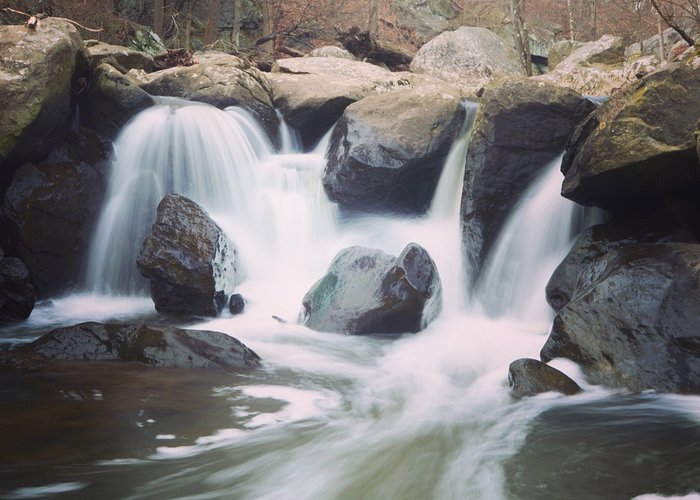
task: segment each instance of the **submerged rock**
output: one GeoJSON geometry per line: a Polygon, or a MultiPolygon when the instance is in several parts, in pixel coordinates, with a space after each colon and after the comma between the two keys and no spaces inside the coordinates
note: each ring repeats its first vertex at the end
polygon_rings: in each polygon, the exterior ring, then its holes
{"type": "Polygon", "coordinates": [[[578,384],[560,371],[537,360],[533,359],[522,358],[511,363],[509,367],[508,380],[511,390],[511,394],[516,398],[521,398],[552,391],[561,393],[567,395],[573,395],[581,392],[582,390],[578,384]]]}
{"type": "Polygon", "coordinates": [[[314,285],[304,297],[300,322],[314,330],[349,334],[414,333],[423,329],[440,313],[442,301],[442,290],[439,275],[434,263],[426,251],[418,245],[410,243],[396,259],[380,250],[360,247],[351,247],[341,251],[333,260],[326,275],[314,285]]]}
{"type": "Polygon", "coordinates": [[[524,78],[505,78],[494,81],[486,87],[476,118],[467,155],[461,205],[461,219],[463,250],[471,279],[476,281],[487,256],[509,214],[529,185],[562,153],[571,132],[596,106],[572,90],[524,78]]]}
{"type": "Polygon", "coordinates": [[[434,85],[369,96],[348,107],[332,134],[323,181],[324,188],[331,199],[352,207],[366,210],[378,206],[398,207],[410,211],[423,211],[429,205],[447,155],[465,116],[459,92],[447,84],[434,85]]]}
{"type": "Polygon", "coordinates": [[[236,315],[242,313],[245,307],[245,300],[241,294],[234,294],[230,296],[229,305],[229,310],[231,314],[236,315]]]}
{"type": "Polygon", "coordinates": [[[497,72],[506,75],[525,75],[524,69],[515,50],[496,34],[484,28],[472,27],[462,27],[454,31],[443,32],[420,48],[411,62],[411,71],[428,74],[475,90],[486,84],[497,72]]]}
{"type": "Polygon", "coordinates": [[[157,367],[214,369],[219,370],[238,370],[260,367],[260,356],[236,339],[224,333],[204,330],[186,330],[165,326],[106,324],[90,322],[54,330],[31,343],[4,354],[0,358],[0,366],[30,369],[39,368],[55,361],[112,361],[135,362],[157,367]]]}
{"type": "Polygon", "coordinates": [[[182,315],[195,315],[216,316],[226,303],[234,288],[237,278],[236,248],[215,222],[211,220],[204,210],[191,200],[178,194],[169,194],[162,199],[158,206],[156,220],[149,235],[143,243],[137,258],[137,266],[142,275],[150,280],[151,293],[156,309],[160,312],[182,315]]]}
{"type": "Polygon", "coordinates": [[[3,107],[3,118],[0,122],[0,181],[7,179],[12,168],[25,162],[42,160],[60,142],[70,128],[72,117],[72,89],[80,87],[87,68],[87,54],[77,29],[70,23],[49,18],[42,21],[39,30],[30,30],[22,26],[0,25],[0,101],[3,107]]]}
{"type": "Polygon", "coordinates": [[[36,292],[30,281],[30,274],[25,264],[19,259],[15,257],[5,257],[0,248],[0,324],[5,323],[24,320],[29,317],[34,307],[36,298],[36,292]]]}
{"type": "Polygon", "coordinates": [[[592,382],[637,391],[651,390],[680,393],[700,393],[700,279],[697,272],[700,267],[700,245],[684,243],[630,244],[612,249],[584,269],[583,284],[577,284],[574,296],[557,314],[549,337],[540,354],[544,362],[557,357],[565,357],[579,363],[592,382]]]}

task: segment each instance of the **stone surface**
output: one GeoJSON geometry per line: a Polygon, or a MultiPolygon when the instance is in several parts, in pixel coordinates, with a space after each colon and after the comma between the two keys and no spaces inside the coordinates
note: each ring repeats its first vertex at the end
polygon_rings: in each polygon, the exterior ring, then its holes
{"type": "Polygon", "coordinates": [[[242,295],[238,294],[234,294],[230,296],[229,305],[229,310],[231,314],[236,315],[242,313],[245,307],[245,301],[242,295]]]}
{"type": "Polygon", "coordinates": [[[308,53],[308,57],[331,57],[344,59],[351,60],[355,60],[355,57],[350,52],[343,48],[334,46],[324,46],[314,49],[308,53]]]}
{"type": "Polygon", "coordinates": [[[550,391],[559,392],[566,395],[573,395],[582,391],[579,385],[560,371],[538,360],[523,358],[512,362],[509,367],[508,380],[513,397],[520,398],[531,396],[550,391]]]}
{"type": "Polygon", "coordinates": [[[595,280],[581,289],[557,314],[549,337],[541,352],[542,361],[547,361],[557,357],[566,357],[578,363],[592,382],[635,391],[653,390],[661,392],[688,393],[700,393],[700,281],[697,270],[700,266],[700,245],[683,243],[626,245],[608,252],[598,260],[595,280]]]}
{"type": "Polygon", "coordinates": [[[132,69],[137,69],[149,72],[153,70],[154,62],[153,55],[133,49],[121,46],[99,42],[91,45],[87,48],[90,60],[90,66],[92,70],[98,68],[101,64],[106,63],[111,65],[118,69],[121,73],[125,73],[132,69]]]}
{"type": "Polygon", "coordinates": [[[0,357],[0,365],[8,367],[36,369],[53,362],[117,361],[142,363],[151,366],[165,368],[192,368],[222,370],[238,370],[251,369],[260,366],[259,356],[235,338],[220,332],[201,330],[185,330],[167,326],[104,324],[91,322],[56,329],[28,344],[0,357]]]}
{"type": "Polygon", "coordinates": [[[323,178],[323,184],[329,197],[345,205],[367,210],[375,206],[394,206],[411,211],[424,211],[429,204],[448,152],[465,116],[459,91],[446,83],[369,96],[347,107],[341,119],[332,134],[327,163],[323,178]]]}
{"type": "Polygon", "coordinates": [[[14,248],[14,253],[20,257],[29,269],[38,293],[43,296],[52,295],[65,291],[80,283],[86,256],[92,237],[92,231],[102,203],[106,183],[104,175],[107,153],[102,142],[92,134],[70,133],[66,142],[52,152],[45,162],[37,164],[28,163],[18,169],[6,194],[1,217],[10,229],[4,236],[10,240],[4,243],[14,248]]]}
{"type": "Polygon", "coordinates": [[[360,247],[351,247],[341,251],[333,260],[326,275],[315,284],[304,297],[300,322],[314,330],[349,334],[414,333],[424,329],[440,312],[442,301],[442,290],[437,268],[423,247],[410,243],[396,259],[380,250],[360,247]]]}
{"type": "Polygon", "coordinates": [[[569,56],[570,56],[573,51],[581,47],[584,43],[568,40],[562,40],[557,42],[550,47],[548,53],[548,67],[550,71],[553,71],[556,67],[560,63],[569,56]]]}
{"type": "Polygon", "coordinates": [[[137,260],[137,266],[141,274],[150,280],[151,293],[156,309],[160,312],[182,315],[195,315],[216,316],[226,303],[236,284],[236,249],[216,223],[211,220],[204,210],[191,200],[179,195],[171,194],[165,196],[158,205],[156,220],[149,235],[142,244],[137,260]]]}
{"type": "Polygon", "coordinates": [[[137,113],[153,104],[153,98],[123,75],[109,64],[103,64],[95,69],[84,99],[83,116],[92,128],[107,137],[114,138],[126,122],[137,113]]]}
{"type": "Polygon", "coordinates": [[[3,107],[3,118],[0,122],[0,186],[4,187],[15,167],[25,162],[42,160],[61,140],[70,127],[73,113],[72,106],[72,87],[78,88],[87,68],[87,56],[77,29],[69,23],[52,19],[45,19],[36,31],[29,30],[22,26],[0,26],[0,99],[3,107]]]}
{"type": "Polygon", "coordinates": [[[195,53],[194,58],[197,64],[186,67],[175,67],[148,74],[141,74],[142,79],[134,82],[151,95],[178,97],[207,103],[219,108],[231,106],[241,106],[253,114],[271,135],[276,136],[278,120],[273,107],[271,93],[266,76],[247,62],[235,56],[216,52],[195,53]]]}
{"type": "Polygon", "coordinates": [[[425,73],[470,88],[478,88],[484,85],[497,73],[508,75],[524,75],[524,70],[514,49],[496,34],[484,28],[462,27],[454,31],[447,31],[436,37],[419,49],[411,64],[411,71],[418,73],[425,73]]]}
{"type": "Polygon", "coordinates": [[[430,0],[418,2],[410,0],[398,0],[393,3],[392,10],[396,13],[397,23],[400,27],[408,29],[417,33],[427,40],[449,28],[449,21],[455,17],[454,7],[447,0],[430,0]]]}
{"type": "Polygon", "coordinates": [[[562,188],[562,195],[581,204],[612,208],[637,200],[647,200],[651,198],[696,193],[700,186],[700,166],[696,152],[697,143],[693,134],[700,114],[700,93],[696,92],[700,85],[700,69],[685,63],[673,63],[629,86],[605,103],[577,127],[569,142],[562,166],[565,177],[562,188]]]}
{"type": "Polygon", "coordinates": [[[504,78],[496,80],[486,87],[477,115],[467,156],[461,206],[461,220],[463,249],[470,277],[475,283],[488,253],[512,209],[530,184],[554,160],[562,153],[570,133],[595,107],[592,103],[571,90],[525,78],[504,78]]]}
{"type": "MultiPolygon", "coordinates": [[[[660,39],[659,35],[657,34],[644,40],[640,46],[639,41],[625,48],[625,55],[627,58],[636,57],[642,55],[654,55],[659,57],[660,39]]],[[[683,39],[681,37],[673,28],[668,28],[663,31],[664,46],[667,60],[669,55],[670,55],[672,46],[683,39]]]]}
{"type": "Polygon", "coordinates": [[[271,86],[275,108],[280,110],[288,124],[299,130],[306,145],[311,146],[339,120],[347,106],[369,95],[386,92],[427,83],[430,79],[404,72],[393,73],[385,69],[368,63],[333,57],[307,57],[278,60],[279,72],[267,74],[271,86]]]}
{"type": "Polygon", "coordinates": [[[24,263],[19,259],[15,257],[4,257],[0,249],[0,324],[23,320],[29,317],[34,307],[36,298],[36,292],[31,283],[29,271],[24,263]]]}

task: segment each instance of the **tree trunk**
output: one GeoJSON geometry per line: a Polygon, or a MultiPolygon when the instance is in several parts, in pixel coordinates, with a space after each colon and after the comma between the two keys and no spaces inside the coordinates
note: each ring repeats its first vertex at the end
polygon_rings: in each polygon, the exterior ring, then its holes
{"type": "Polygon", "coordinates": [[[665,53],[666,52],[665,48],[664,31],[661,18],[657,22],[657,30],[659,38],[659,57],[660,61],[665,61],[666,58],[665,53]]]}
{"type": "Polygon", "coordinates": [[[567,8],[569,23],[570,34],[570,38],[571,42],[575,42],[574,20],[574,13],[573,9],[572,0],[567,0],[567,8]]]}
{"type": "Polygon", "coordinates": [[[196,0],[190,0],[186,16],[186,22],[184,40],[184,47],[187,51],[192,49],[191,42],[192,29],[193,17],[193,13],[196,2],[196,0]]]}
{"type": "Polygon", "coordinates": [[[162,38],[164,34],[164,21],[165,11],[164,0],[154,0],[153,5],[153,30],[155,34],[162,38]]]}
{"type": "Polygon", "coordinates": [[[369,12],[368,31],[372,34],[376,36],[378,33],[379,28],[378,13],[378,0],[370,0],[369,5],[369,12]]]}
{"type": "Polygon", "coordinates": [[[650,0],[653,7],[662,19],[667,23],[669,27],[673,28],[683,39],[690,46],[694,46],[695,42],[693,38],[687,34],[675,20],[673,16],[670,15],[661,8],[658,0],[650,0]]]}
{"type": "Polygon", "coordinates": [[[234,13],[232,29],[231,41],[236,48],[238,48],[240,44],[241,18],[241,0],[233,0],[234,4],[234,13]]]}
{"type": "Polygon", "coordinates": [[[522,0],[508,0],[513,32],[513,37],[516,49],[520,55],[524,67],[528,76],[532,76],[532,66],[527,28],[522,12],[522,0]]]}
{"type": "Polygon", "coordinates": [[[262,30],[263,38],[267,40],[259,46],[261,51],[267,54],[271,58],[273,57],[275,45],[274,44],[274,9],[273,0],[263,0],[262,3],[263,19],[262,30]]]}
{"type": "Polygon", "coordinates": [[[219,12],[219,0],[208,0],[207,17],[207,21],[205,31],[205,37],[204,41],[205,45],[212,45],[218,38],[219,12]]]}

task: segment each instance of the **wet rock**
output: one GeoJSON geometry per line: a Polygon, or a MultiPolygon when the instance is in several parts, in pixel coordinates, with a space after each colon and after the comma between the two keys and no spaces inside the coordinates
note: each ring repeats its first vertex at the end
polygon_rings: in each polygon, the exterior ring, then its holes
{"type": "Polygon", "coordinates": [[[152,71],[154,66],[154,57],[150,54],[133,49],[121,46],[100,42],[92,44],[87,48],[90,60],[90,66],[92,70],[98,68],[101,64],[106,63],[111,65],[118,69],[121,73],[125,73],[132,69],[142,70],[148,72],[152,71]]]}
{"type": "Polygon", "coordinates": [[[396,259],[380,250],[360,247],[350,247],[340,252],[333,260],[326,275],[314,285],[304,297],[301,323],[315,330],[357,335],[387,333],[415,333],[425,328],[437,315],[441,309],[442,297],[441,283],[435,264],[423,248],[413,243],[407,246],[396,259]]]}
{"type": "Polygon", "coordinates": [[[41,22],[41,28],[35,31],[27,29],[23,26],[0,25],[0,101],[3,106],[3,118],[0,122],[0,187],[9,179],[14,168],[28,161],[39,161],[58,145],[69,129],[72,118],[72,88],[79,88],[87,70],[87,55],[77,29],[69,23],[52,19],[46,19],[41,22]]]}
{"type": "Polygon", "coordinates": [[[137,113],[153,104],[153,98],[133,83],[125,76],[108,64],[101,64],[94,72],[84,100],[85,105],[83,115],[92,128],[107,137],[113,138],[127,121],[137,113]]]}
{"type": "Polygon", "coordinates": [[[508,75],[524,75],[524,69],[515,50],[496,34],[484,28],[470,27],[462,27],[454,31],[448,31],[439,35],[419,49],[411,63],[411,71],[430,75],[474,89],[482,87],[497,73],[508,75]]]}
{"type": "Polygon", "coordinates": [[[273,136],[277,134],[278,120],[274,110],[268,81],[264,74],[244,60],[232,55],[215,52],[196,53],[194,58],[197,63],[191,66],[179,66],[148,74],[140,73],[141,79],[134,82],[151,95],[177,97],[210,104],[216,107],[241,106],[253,114],[273,136]]]}
{"type": "Polygon", "coordinates": [[[566,357],[578,363],[592,382],[635,391],[653,390],[661,392],[700,393],[700,281],[697,270],[700,266],[700,245],[683,243],[660,243],[628,245],[609,251],[598,260],[595,281],[582,288],[557,314],[549,337],[541,352],[542,361],[547,361],[557,357],[566,357]]]}
{"type": "Polygon", "coordinates": [[[156,220],[149,235],[142,244],[137,260],[137,266],[141,274],[150,280],[151,293],[156,309],[160,312],[182,315],[196,315],[217,316],[233,291],[237,278],[236,249],[217,224],[209,218],[205,211],[189,198],[170,193],[162,199],[158,206],[156,220]]]}
{"type": "Polygon", "coordinates": [[[32,343],[5,354],[0,359],[0,366],[27,369],[39,368],[58,361],[82,362],[91,361],[110,361],[135,362],[161,368],[194,368],[224,370],[239,370],[260,367],[260,357],[235,338],[220,332],[201,330],[186,330],[165,326],[106,324],[90,322],[53,330],[32,343]]]}
{"type": "Polygon", "coordinates": [[[676,63],[667,66],[630,85],[601,106],[577,127],[569,142],[562,166],[565,177],[562,188],[562,195],[581,204],[612,208],[623,206],[635,201],[646,203],[651,199],[663,197],[690,196],[700,188],[700,166],[696,149],[697,143],[693,134],[700,114],[700,94],[694,90],[700,87],[700,69],[684,63],[676,63]]]}
{"type": "Polygon", "coordinates": [[[107,152],[102,142],[92,134],[86,133],[71,133],[65,143],[53,151],[46,161],[38,164],[27,163],[18,169],[6,194],[2,215],[7,231],[5,244],[13,248],[13,253],[19,256],[29,269],[38,293],[44,296],[66,291],[80,282],[86,256],[91,240],[93,228],[101,206],[105,190],[104,170],[107,152]]]}
{"type": "Polygon", "coordinates": [[[529,185],[554,160],[562,153],[571,132],[596,106],[571,90],[525,78],[505,78],[496,80],[486,87],[477,115],[467,156],[461,206],[461,222],[464,253],[470,276],[476,281],[487,256],[510,212],[529,185]]]}
{"type": "Polygon", "coordinates": [[[36,293],[34,288],[31,283],[29,271],[24,263],[19,259],[15,257],[5,257],[0,248],[0,324],[23,320],[29,317],[34,307],[36,298],[36,293]]]}
{"type": "Polygon", "coordinates": [[[420,85],[428,78],[404,72],[394,73],[369,63],[334,57],[305,57],[278,60],[279,71],[268,74],[274,100],[274,106],[281,112],[288,123],[299,130],[306,145],[310,146],[316,143],[342,115],[347,106],[369,95],[420,85]]]}
{"type": "Polygon", "coordinates": [[[242,295],[238,294],[234,294],[230,296],[229,305],[229,309],[231,314],[236,315],[242,313],[245,307],[245,301],[242,295]]]}
{"type": "Polygon", "coordinates": [[[424,211],[430,202],[446,157],[465,116],[459,92],[446,83],[369,96],[347,107],[341,119],[332,134],[327,163],[323,178],[323,185],[330,198],[345,205],[366,210],[375,207],[396,207],[410,211],[424,211]]]}
{"type": "Polygon", "coordinates": [[[560,371],[540,361],[533,359],[522,358],[511,363],[509,367],[508,380],[511,390],[511,394],[516,398],[521,398],[552,391],[561,393],[567,395],[573,395],[582,391],[579,385],[560,371]]]}

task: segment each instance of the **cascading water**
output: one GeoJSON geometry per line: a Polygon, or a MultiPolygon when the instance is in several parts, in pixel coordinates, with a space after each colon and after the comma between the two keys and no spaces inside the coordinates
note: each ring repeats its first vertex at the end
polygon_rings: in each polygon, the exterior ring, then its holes
{"type": "MultiPolygon", "coordinates": [[[[91,261],[92,290],[142,291],[134,272],[134,257],[161,195],[174,190],[202,204],[236,243],[248,276],[240,288],[248,303],[242,316],[224,316],[194,327],[230,333],[261,354],[267,368],[239,376],[224,373],[191,389],[192,380],[204,375],[152,371],[117,401],[111,376],[74,383],[65,394],[78,396],[93,411],[104,399],[111,421],[118,422],[124,405],[133,410],[112,451],[98,454],[114,438],[111,427],[87,413],[82,426],[74,425],[60,437],[89,449],[95,439],[98,459],[79,458],[71,467],[43,465],[41,474],[14,474],[10,496],[69,492],[92,497],[165,498],[323,499],[386,498],[495,499],[513,497],[513,483],[531,485],[515,497],[567,498],[570,483],[553,479],[543,486],[538,475],[521,472],[540,458],[518,459],[533,424],[544,413],[599,401],[610,393],[588,386],[585,395],[568,398],[546,395],[514,403],[505,384],[508,363],[520,357],[536,357],[545,339],[543,326],[548,320],[539,276],[514,277],[522,270],[538,270],[546,277],[569,246],[569,202],[559,202],[559,181],[554,165],[519,203],[492,255],[477,296],[492,317],[484,316],[462,302],[459,202],[469,127],[453,147],[428,216],[419,219],[372,215],[338,221],[320,183],[327,137],[313,153],[297,153],[290,134],[277,154],[256,124],[236,110],[222,110],[166,99],[128,123],[115,145],[114,170],[91,261]],[[356,244],[377,247],[396,255],[411,240],[423,245],[435,260],[443,283],[444,311],[424,332],[395,339],[346,336],[315,332],[294,323],[275,323],[270,314],[294,320],[304,292],[318,279],[339,249],[356,244]],[[173,406],[160,406],[158,386],[170,390],[178,388],[173,406]],[[548,213],[557,214],[557,224],[542,219],[548,213]],[[537,241],[547,242],[541,249],[527,250],[537,241]],[[506,269],[517,256],[516,270],[506,269]],[[548,233],[556,225],[556,237],[548,233]]],[[[628,405],[631,429],[645,412],[665,407],[700,416],[695,400],[660,398],[628,405]]],[[[604,426],[587,428],[588,417],[566,422],[580,436],[607,435],[603,449],[623,449],[633,462],[647,460],[644,447],[629,450],[627,440],[618,444],[604,426]]],[[[589,464],[573,462],[570,469],[584,476],[589,464]]],[[[597,410],[618,420],[619,409],[597,410]]],[[[588,449],[584,441],[576,453],[585,454],[588,449]]],[[[109,314],[95,312],[93,319],[98,321],[109,314]]],[[[576,368],[558,361],[558,367],[576,368]]],[[[640,479],[630,474],[629,484],[640,479]]]]}

